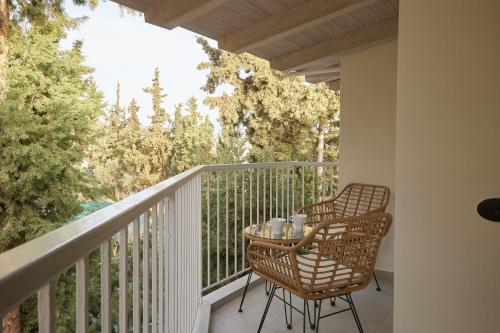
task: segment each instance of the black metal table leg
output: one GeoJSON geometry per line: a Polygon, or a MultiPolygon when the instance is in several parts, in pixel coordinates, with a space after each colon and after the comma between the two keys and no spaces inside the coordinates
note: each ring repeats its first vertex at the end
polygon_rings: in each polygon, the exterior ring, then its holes
{"type": "Polygon", "coordinates": [[[263,325],[273,298],[277,287],[275,286],[277,285],[273,284],[271,286],[270,295],[267,302],[262,318],[258,329],[257,333],[260,333],[262,329],[263,325]]]}
{"type": "Polygon", "coordinates": [[[242,308],[244,300],[246,296],[247,290],[248,292],[249,283],[250,283],[253,272],[251,269],[248,275],[246,283],[242,297],[238,311],[238,312],[242,312],[242,308]]]}
{"type": "Polygon", "coordinates": [[[373,272],[373,276],[376,283],[376,287],[377,285],[376,289],[377,291],[381,291],[381,289],[379,283],[377,279],[377,277],[375,273],[376,272],[373,272]]]}

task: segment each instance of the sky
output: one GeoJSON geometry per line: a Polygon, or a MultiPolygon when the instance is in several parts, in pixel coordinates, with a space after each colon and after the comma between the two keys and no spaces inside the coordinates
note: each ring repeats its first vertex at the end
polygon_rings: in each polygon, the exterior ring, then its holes
{"type": "MultiPolygon", "coordinates": [[[[83,40],[83,52],[86,58],[85,63],[95,69],[93,75],[100,90],[104,95],[108,105],[114,102],[115,98],[116,82],[120,82],[121,88],[122,104],[128,104],[133,97],[137,100],[141,109],[139,116],[142,123],[148,123],[151,107],[150,95],[143,92],[143,88],[150,86],[155,66],[160,69],[160,78],[161,84],[167,94],[164,105],[171,114],[174,109],[174,104],[185,102],[192,96],[197,97],[201,114],[208,114],[215,125],[218,112],[209,110],[203,103],[205,94],[200,88],[205,83],[206,73],[195,69],[199,63],[208,59],[196,41],[196,33],[180,28],[169,30],[161,28],[145,23],[144,18],[138,14],[134,16],[126,13],[115,3],[111,1],[103,1],[93,10],[87,7],[74,6],[69,0],[66,4],[66,12],[73,17],[80,17],[84,16],[89,17],[78,29],[70,32],[62,47],[68,47],[76,40],[83,40]]],[[[211,41],[212,46],[217,44],[211,41]]]]}

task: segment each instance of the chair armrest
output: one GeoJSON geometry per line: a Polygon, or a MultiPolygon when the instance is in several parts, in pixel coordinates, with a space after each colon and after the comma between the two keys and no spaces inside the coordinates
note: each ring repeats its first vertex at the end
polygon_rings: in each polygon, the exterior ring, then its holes
{"type": "Polygon", "coordinates": [[[284,288],[296,290],[300,287],[298,272],[296,257],[295,247],[291,247],[256,241],[250,244],[247,249],[247,253],[250,266],[255,273],[269,281],[277,284],[284,288]]]}

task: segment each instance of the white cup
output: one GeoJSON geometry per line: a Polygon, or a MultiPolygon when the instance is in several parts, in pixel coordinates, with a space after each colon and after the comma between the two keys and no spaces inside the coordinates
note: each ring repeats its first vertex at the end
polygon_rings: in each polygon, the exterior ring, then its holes
{"type": "Polygon", "coordinates": [[[293,214],[291,218],[292,223],[294,224],[297,231],[302,231],[303,229],[303,227],[307,220],[307,215],[303,214],[293,214]]]}
{"type": "Polygon", "coordinates": [[[283,218],[272,218],[270,221],[273,234],[280,234],[282,233],[283,225],[284,224],[286,220],[283,218]]]}

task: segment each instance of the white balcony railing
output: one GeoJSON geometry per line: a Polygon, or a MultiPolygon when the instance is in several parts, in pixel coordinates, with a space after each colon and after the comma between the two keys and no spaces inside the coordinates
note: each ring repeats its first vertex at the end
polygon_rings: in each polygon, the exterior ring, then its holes
{"type": "Polygon", "coordinates": [[[56,292],[58,276],[71,269],[75,269],[76,306],[76,332],[87,332],[91,321],[96,319],[89,316],[90,257],[98,251],[100,302],[100,332],[191,332],[202,296],[216,289],[225,283],[244,274],[248,269],[242,231],[248,224],[261,223],[275,216],[287,217],[298,207],[333,194],[335,189],[336,166],[332,163],[298,162],[273,163],[198,166],[162,182],[119,202],[11,250],[0,254],[0,317],[34,294],[38,294],[38,328],[40,332],[54,332],[56,324],[56,292]],[[118,308],[114,314],[112,305],[113,292],[117,292],[118,308]],[[118,288],[112,288],[112,278],[118,278],[118,288]]]}

